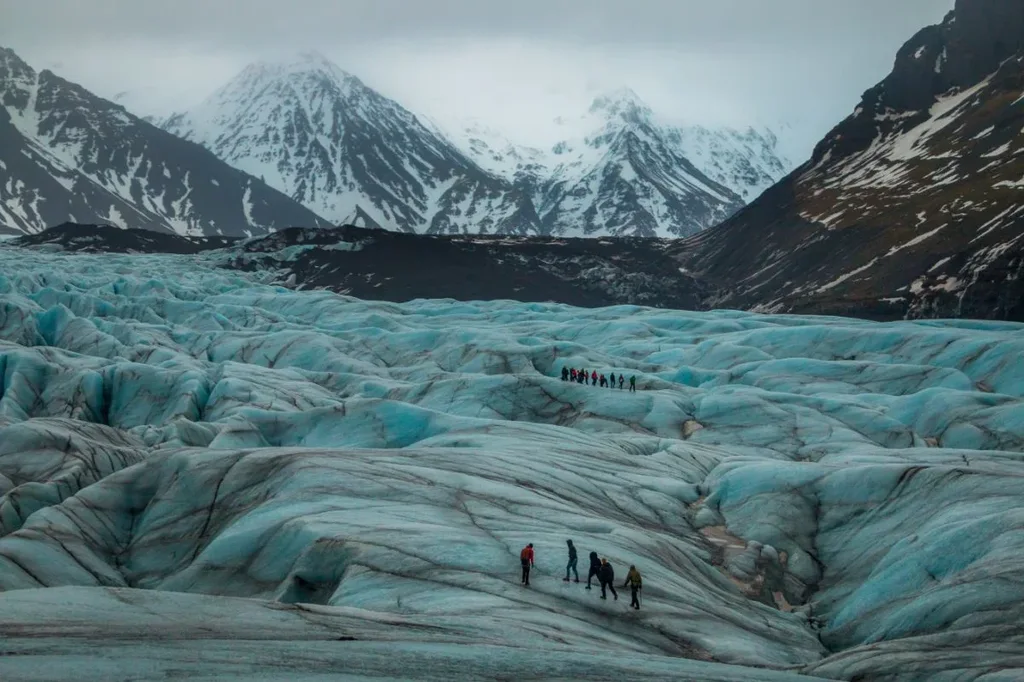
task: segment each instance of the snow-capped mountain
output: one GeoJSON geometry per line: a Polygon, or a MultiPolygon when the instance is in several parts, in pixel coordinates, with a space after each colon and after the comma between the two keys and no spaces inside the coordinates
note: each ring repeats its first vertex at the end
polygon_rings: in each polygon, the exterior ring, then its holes
{"type": "Polygon", "coordinates": [[[684,236],[699,232],[720,222],[745,204],[740,194],[702,172],[687,155],[678,132],[658,125],[652,110],[629,89],[623,89],[595,99],[582,122],[572,122],[572,128],[591,131],[582,138],[559,143],[553,150],[557,164],[551,174],[541,185],[539,211],[547,229],[556,234],[563,233],[573,225],[582,225],[585,234],[684,236]]]}
{"type": "Polygon", "coordinates": [[[498,132],[476,123],[462,129],[452,137],[479,165],[506,178],[534,188],[534,199],[546,233],[565,235],[580,231],[587,236],[621,235],[668,236],[690,235],[718,223],[783,176],[791,165],[776,152],[777,140],[770,131],[711,129],[696,126],[682,127],[664,123],[632,90],[625,88],[597,97],[587,113],[576,119],[559,119],[557,123],[566,130],[564,140],[545,150],[513,144],[498,132]]]}
{"type": "Polygon", "coordinates": [[[37,72],[10,50],[0,48],[0,225],[30,234],[67,221],[103,222],[126,228],[136,227],[194,235],[228,235],[259,234],[290,225],[326,225],[318,216],[256,179],[234,169],[203,148],[187,143],[126,112],[123,108],[45,70],[37,72]]]}
{"type": "Polygon", "coordinates": [[[170,132],[203,145],[234,166],[262,178],[312,210],[336,222],[422,233],[510,233],[515,234],[667,236],[688,235],[717,223],[743,205],[745,199],[783,174],[785,163],[772,155],[772,139],[755,133],[715,134],[656,125],[650,110],[628,91],[598,99],[586,119],[587,135],[545,151],[515,145],[481,124],[452,134],[385,97],[314,52],[287,62],[254,64],[195,109],[171,116],[161,125],[170,132]]]}
{"type": "Polygon", "coordinates": [[[397,102],[384,97],[318,54],[308,53],[291,62],[253,64],[196,109],[173,115],[162,124],[166,130],[207,147],[227,162],[266,181],[333,222],[417,232],[446,233],[473,232],[536,232],[538,222],[529,199],[508,182],[484,171],[397,102]]]}
{"type": "Polygon", "coordinates": [[[684,247],[693,270],[727,293],[717,304],[761,305],[765,309],[863,314],[876,317],[931,316],[1024,318],[1024,3],[995,0],[960,0],[942,24],[923,29],[899,51],[892,74],[865,94],[859,107],[816,147],[812,159],[726,224],[699,237],[684,247]]]}

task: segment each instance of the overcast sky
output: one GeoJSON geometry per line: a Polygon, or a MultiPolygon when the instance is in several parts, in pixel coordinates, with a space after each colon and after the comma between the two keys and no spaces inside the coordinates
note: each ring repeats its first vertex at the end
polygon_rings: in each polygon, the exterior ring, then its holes
{"type": "Polygon", "coordinates": [[[0,0],[4,4],[0,44],[14,49],[37,68],[50,68],[108,98],[129,90],[125,104],[141,113],[166,113],[196,104],[254,59],[278,59],[303,50],[317,50],[404,106],[447,124],[456,118],[475,118],[502,130],[519,143],[548,144],[553,133],[552,118],[580,114],[597,93],[628,85],[663,116],[685,122],[730,126],[790,124],[789,140],[797,153],[808,154],[813,143],[854,108],[862,92],[889,73],[897,49],[921,27],[940,21],[955,0],[0,0]]]}

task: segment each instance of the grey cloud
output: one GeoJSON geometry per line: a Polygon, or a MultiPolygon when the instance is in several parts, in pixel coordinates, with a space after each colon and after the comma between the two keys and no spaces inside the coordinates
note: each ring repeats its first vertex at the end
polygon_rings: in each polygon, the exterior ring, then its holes
{"type": "Polygon", "coordinates": [[[35,0],[5,3],[0,42],[16,49],[38,66],[62,65],[59,72],[107,96],[134,89],[153,110],[183,106],[213,89],[250,60],[314,48],[408,106],[442,117],[471,115],[522,128],[522,138],[569,107],[580,107],[595,90],[629,84],[659,111],[697,122],[736,125],[787,120],[798,126],[800,154],[853,107],[862,91],[887,74],[899,46],[924,25],[940,21],[954,0],[458,0],[35,0]]]}
{"type": "Polygon", "coordinates": [[[937,20],[952,6],[951,0],[705,0],[387,0],[177,0],[173,2],[138,0],[34,0],[6,4],[4,33],[26,33],[34,39],[50,41],[133,38],[209,43],[249,48],[306,42],[322,45],[436,37],[445,38],[516,37],[573,42],[635,45],[667,45],[709,48],[726,45],[753,51],[766,46],[798,49],[801,45],[874,44],[919,28],[923,19],[937,20]]]}

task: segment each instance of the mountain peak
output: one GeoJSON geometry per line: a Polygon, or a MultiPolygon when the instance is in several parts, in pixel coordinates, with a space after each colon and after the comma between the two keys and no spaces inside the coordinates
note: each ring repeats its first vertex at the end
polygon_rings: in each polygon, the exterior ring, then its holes
{"type": "Polygon", "coordinates": [[[364,84],[355,76],[345,71],[321,53],[314,51],[298,52],[291,57],[276,61],[263,61],[252,63],[243,70],[235,80],[238,87],[251,88],[255,85],[279,81],[296,82],[302,79],[308,79],[334,85],[346,92],[365,88],[364,84]]]}
{"type": "Polygon", "coordinates": [[[609,118],[621,118],[632,123],[650,117],[653,113],[651,109],[631,88],[622,87],[597,96],[593,101],[589,110],[590,114],[601,114],[609,118]]]}
{"type": "Polygon", "coordinates": [[[0,46],[0,73],[8,74],[15,73],[34,73],[33,69],[12,50],[12,49],[0,46]]]}

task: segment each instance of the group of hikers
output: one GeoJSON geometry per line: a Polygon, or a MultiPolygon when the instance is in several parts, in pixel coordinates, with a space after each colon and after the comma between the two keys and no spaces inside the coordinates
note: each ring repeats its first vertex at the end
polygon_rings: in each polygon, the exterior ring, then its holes
{"type": "MultiPolygon", "coordinates": [[[[588,372],[586,369],[581,369],[562,367],[561,380],[569,383],[569,381],[603,388],[608,387],[614,389],[618,384],[618,389],[623,389],[625,381],[624,375],[620,374],[617,377],[614,372],[610,373],[610,378],[603,374],[599,374],[595,371],[588,372]]],[[[629,392],[636,392],[636,376],[634,375],[629,378],[629,392]]]]}
{"type": "MultiPolygon", "coordinates": [[[[606,599],[608,589],[612,593],[614,601],[618,599],[614,584],[614,570],[607,558],[599,558],[597,552],[591,551],[590,556],[590,568],[585,589],[590,590],[592,579],[597,578],[601,588],[601,599],[606,599]]],[[[633,609],[640,610],[639,594],[642,589],[642,578],[635,565],[631,565],[625,581],[622,587],[630,587],[632,595],[631,605],[633,609]]],[[[522,549],[520,556],[522,569],[522,584],[528,588],[531,569],[534,564],[535,555],[533,543],[531,543],[522,549]]],[[[570,582],[570,572],[575,575],[575,583],[580,582],[577,566],[578,559],[577,551],[571,539],[566,541],[568,548],[568,561],[564,582],[570,582]]]]}

